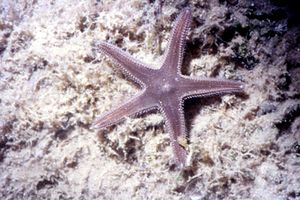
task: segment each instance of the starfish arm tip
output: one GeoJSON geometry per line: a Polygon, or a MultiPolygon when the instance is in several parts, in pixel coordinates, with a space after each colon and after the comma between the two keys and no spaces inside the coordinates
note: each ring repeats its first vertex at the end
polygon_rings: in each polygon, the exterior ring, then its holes
{"type": "Polygon", "coordinates": [[[245,84],[240,82],[240,84],[239,88],[242,90],[246,89],[245,88],[245,84]]]}
{"type": "Polygon", "coordinates": [[[97,124],[94,122],[89,126],[89,128],[90,130],[97,129],[99,128],[97,124]]]}
{"type": "Polygon", "coordinates": [[[93,121],[89,128],[89,129],[93,130],[91,129],[98,129],[103,128],[103,124],[102,126],[99,122],[99,120],[95,120],[94,123],[93,121]]]}
{"type": "Polygon", "coordinates": [[[175,155],[175,159],[174,157],[176,165],[180,168],[183,168],[187,166],[187,154],[186,150],[180,151],[179,153],[179,150],[176,150],[174,151],[175,155]]]}
{"type": "Polygon", "coordinates": [[[188,6],[184,8],[182,12],[187,13],[191,13],[192,11],[191,12],[191,8],[192,7],[188,6]]]}

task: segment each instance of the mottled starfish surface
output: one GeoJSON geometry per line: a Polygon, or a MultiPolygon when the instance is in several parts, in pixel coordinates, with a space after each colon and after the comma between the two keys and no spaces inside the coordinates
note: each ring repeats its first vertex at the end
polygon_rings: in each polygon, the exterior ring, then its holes
{"type": "Polygon", "coordinates": [[[175,26],[172,31],[168,46],[165,52],[163,61],[159,69],[153,68],[137,60],[127,53],[117,47],[105,42],[100,42],[96,44],[96,48],[106,55],[111,58],[122,71],[126,75],[141,86],[143,90],[138,95],[119,106],[104,114],[97,118],[93,123],[92,128],[103,128],[121,121],[126,116],[132,116],[143,113],[150,110],[155,109],[159,110],[163,114],[175,156],[175,159],[178,165],[183,166],[186,164],[187,152],[187,146],[181,141],[186,141],[186,130],[183,109],[183,101],[188,98],[197,97],[203,97],[228,93],[238,92],[242,91],[242,83],[226,80],[208,78],[208,79],[192,78],[181,74],[181,68],[186,37],[192,17],[190,9],[184,9],[176,19],[175,26]]]}

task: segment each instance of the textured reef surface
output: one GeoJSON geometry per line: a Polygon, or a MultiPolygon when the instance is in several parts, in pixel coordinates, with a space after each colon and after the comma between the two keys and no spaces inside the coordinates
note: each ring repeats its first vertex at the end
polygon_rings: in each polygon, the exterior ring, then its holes
{"type": "Polygon", "coordinates": [[[48,1],[23,0],[17,1],[0,1],[0,199],[205,199],[300,199],[300,45],[300,17],[292,1],[270,0],[178,0],[133,0],[79,1],[57,0],[48,1]],[[163,117],[158,111],[131,118],[102,130],[90,130],[94,118],[137,94],[140,90],[135,83],[126,79],[120,71],[114,70],[114,63],[93,49],[93,44],[98,41],[106,41],[128,52],[134,57],[152,66],[157,66],[167,46],[175,18],[186,7],[190,7],[192,15],[191,28],[187,34],[182,73],[187,76],[200,78],[205,77],[239,80],[245,84],[244,93],[239,95],[231,95],[192,99],[187,100],[184,105],[186,124],[189,133],[186,145],[188,166],[180,170],[172,159],[172,149],[163,117]]]}

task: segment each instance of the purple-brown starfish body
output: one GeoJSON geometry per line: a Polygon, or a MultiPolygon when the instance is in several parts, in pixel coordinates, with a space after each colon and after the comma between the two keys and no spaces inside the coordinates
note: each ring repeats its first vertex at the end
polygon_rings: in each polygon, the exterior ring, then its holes
{"type": "Polygon", "coordinates": [[[112,58],[125,75],[137,82],[143,89],[140,94],[119,106],[97,118],[92,125],[93,128],[103,128],[121,121],[126,116],[133,116],[137,114],[143,113],[148,110],[157,109],[163,114],[177,163],[182,166],[185,166],[187,154],[186,145],[181,141],[186,141],[186,130],[184,121],[183,106],[184,99],[195,97],[202,97],[242,91],[242,84],[238,82],[216,79],[200,79],[188,77],[181,74],[181,68],[183,57],[185,41],[191,20],[191,11],[185,8],[178,17],[173,28],[167,50],[165,52],[163,63],[159,69],[155,69],[137,60],[117,47],[105,42],[99,42],[96,47],[103,53],[112,58]]]}

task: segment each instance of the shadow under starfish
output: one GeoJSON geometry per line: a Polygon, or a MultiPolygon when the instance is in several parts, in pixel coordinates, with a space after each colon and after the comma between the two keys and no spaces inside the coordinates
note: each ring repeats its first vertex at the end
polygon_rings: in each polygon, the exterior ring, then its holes
{"type": "Polygon", "coordinates": [[[208,78],[192,78],[181,74],[181,68],[182,64],[186,37],[192,17],[190,9],[188,8],[182,10],[175,23],[167,49],[164,54],[164,58],[159,70],[151,67],[137,60],[130,55],[119,48],[105,42],[97,42],[95,48],[112,59],[123,73],[138,84],[143,90],[136,96],[124,103],[98,117],[92,124],[92,128],[103,128],[119,122],[126,116],[132,116],[146,112],[150,110],[157,109],[163,114],[175,156],[176,163],[182,167],[186,165],[187,151],[186,127],[184,122],[183,103],[185,99],[196,97],[204,97],[214,95],[218,95],[236,92],[242,92],[243,88],[243,83],[227,80],[208,78]]]}

